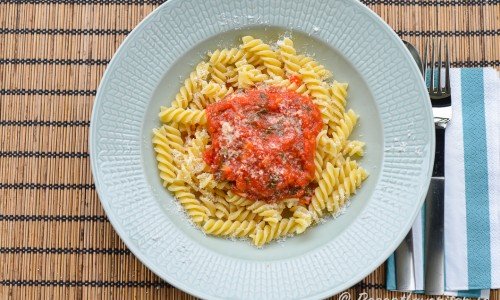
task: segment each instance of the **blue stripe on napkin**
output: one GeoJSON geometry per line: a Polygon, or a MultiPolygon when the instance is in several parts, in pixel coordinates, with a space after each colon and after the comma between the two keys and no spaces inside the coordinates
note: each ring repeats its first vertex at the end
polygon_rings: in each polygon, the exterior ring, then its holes
{"type": "Polygon", "coordinates": [[[386,272],[387,272],[386,277],[386,285],[388,290],[396,290],[396,283],[395,264],[395,255],[394,253],[387,259],[386,272]]]}
{"type": "Polygon", "coordinates": [[[488,174],[485,119],[484,100],[483,69],[463,69],[461,73],[462,85],[462,107],[465,177],[466,209],[467,241],[468,265],[468,285],[470,289],[483,288],[490,285],[491,281],[490,229],[489,218],[484,216],[489,216],[488,180],[484,180],[484,174],[488,174]]]}
{"type": "Polygon", "coordinates": [[[477,298],[481,297],[481,290],[470,290],[466,291],[459,291],[458,290],[457,297],[462,297],[477,298]]]}

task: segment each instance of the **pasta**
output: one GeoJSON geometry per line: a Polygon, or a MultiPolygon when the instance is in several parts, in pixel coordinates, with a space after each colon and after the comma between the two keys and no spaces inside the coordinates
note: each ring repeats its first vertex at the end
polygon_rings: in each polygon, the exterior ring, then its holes
{"type": "Polygon", "coordinates": [[[339,176],[339,169],[335,169],[331,163],[327,162],[325,169],[322,173],[320,181],[318,182],[318,186],[315,190],[309,208],[310,211],[313,212],[313,216],[317,219],[322,216],[324,210],[326,206],[326,202],[328,197],[332,194],[335,186],[338,186],[339,176]]]}
{"type": "Polygon", "coordinates": [[[195,69],[185,81],[179,92],[176,96],[172,104],[173,107],[186,108],[188,104],[193,98],[195,93],[199,90],[201,83],[205,79],[207,78],[208,74],[208,63],[202,62],[197,65],[195,69]]]}
{"type": "Polygon", "coordinates": [[[160,117],[161,121],[166,123],[171,122],[183,124],[187,124],[191,125],[198,124],[202,125],[206,123],[206,116],[204,110],[187,109],[177,108],[172,107],[170,108],[166,108],[160,113],[160,117]]]}
{"type": "Polygon", "coordinates": [[[303,55],[299,55],[298,57],[299,65],[302,67],[308,66],[313,69],[314,72],[322,79],[326,79],[332,76],[330,71],[326,70],[323,65],[321,65],[315,61],[312,57],[305,56],[303,55]]]}
{"type": "Polygon", "coordinates": [[[262,82],[269,77],[265,74],[264,74],[258,69],[254,66],[245,60],[241,60],[236,63],[237,71],[237,87],[243,89],[251,87],[260,82],[262,82]]]}
{"type": "MultiPolygon", "coordinates": [[[[328,215],[336,215],[368,176],[367,171],[360,166],[356,160],[364,155],[365,142],[352,139],[351,134],[359,119],[354,111],[347,108],[348,85],[331,79],[332,73],[311,57],[298,54],[291,39],[287,37],[277,43],[276,47],[250,36],[244,36],[240,47],[216,50],[208,54],[207,60],[199,63],[183,82],[170,107],[162,107],[158,117],[163,125],[153,130],[152,142],[162,183],[175,197],[195,225],[207,234],[232,238],[249,238],[255,246],[260,247],[274,240],[302,233],[328,215]],[[317,112],[319,129],[313,142],[312,181],[308,182],[309,191],[299,196],[288,196],[275,201],[256,199],[235,190],[235,184],[214,173],[206,159],[207,151],[215,143],[208,128],[210,119],[206,109],[242,91],[262,87],[270,87],[293,92],[300,97],[307,97],[317,112]]],[[[231,141],[238,137],[232,127],[223,125],[221,129],[231,141]]],[[[274,187],[271,174],[270,188],[274,187]]],[[[283,152],[283,162],[288,155],[283,152]]]]}
{"type": "Polygon", "coordinates": [[[255,55],[262,60],[263,64],[266,68],[270,76],[278,76],[283,77],[284,73],[282,66],[282,62],[278,58],[278,54],[272,50],[270,46],[264,43],[259,39],[255,39],[250,36],[246,36],[242,38],[243,43],[242,48],[243,50],[255,55]]]}
{"type": "Polygon", "coordinates": [[[242,59],[245,54],[243,51],[237,48],[233,48],[229,49],[225,49],[219,50],[218,49],[212,53],[209,54],[210,58],[209,59],[210,64],[218,64],[218,63],[222,64],[226,66],[233,64],[242,59]]]}
{"type": "Polygon", "coordinates": [[[226,220],[226,221],[219,219],[217,220],[213,219],[209,219],[203,226],[204,231],[209,234],[225,236],[242,237],[248,236],[251,233],[255,231],[256,225],[255,221],[236,221],[226,220]]]}
{"type": "Polygon", "coordinates": [[[209,211],[207,207],[203,205],[200,201],[196,199],[195,195],[191,192],[189,187],[184,184],[186,183],[182,180],[177,178],[168,184],[168,189],[173,192],[175,196],[179,201],[193,221],[193,222],[197,224],[201,223],[207,219],[209,211]]]}
{"type": "Polygon", "coordinates": [[[158,168],[160,172],[160,176],[163,181],[163,185],[165,186],[170,183],[176,178],[176,174],[178,171],[176,167],[173,163],[173,157],[171,153],[171,149],[167,135],[167,131],[165,126],[163,126],[158,129],[154,129],[153,145],[155,146],[156,157],[158,164],[158,168]]]}
{"type": "Polygon", "coordinates": [[[299,234],[303,232],[311,225],[312,221],[312,217],[308,210],[303,206],[295,206],[291,209],[293,212],[293,216],[295,220],[296,226],[296,233],[299,234]]]}
{"type": "Polygon", "coordinates": [[[262,217],[265,222],[270,223],[276,223],[281,220],[281,214],[278,208],[272,205],[262,201],[255,201],[254,203],[247,207],[247,210],[252,211],[252,212],[257,214],[262,217]]]}
{"type": "Polygon", "coordinates": [[[293,75],[297,74],[301,67],[299,59],[297,56],[296,51],[294,47],[293,42],[290,38],[284,38],[282,42],[281,44],[280,42],[280,54],[284,64],[284,69],[288,74],[292,74],[293,75]]]}
{"type": "Polygon", "coordinates": [[[283,219],[278,222],[274,223],[268,223],[267,225],[265,221],[259,223],[256,227],[254,233],[250,235],[255,246],[260,247],[266,243],[278,238],[287,236],[296,232],[296,226],[295,219],[283,219]]]}

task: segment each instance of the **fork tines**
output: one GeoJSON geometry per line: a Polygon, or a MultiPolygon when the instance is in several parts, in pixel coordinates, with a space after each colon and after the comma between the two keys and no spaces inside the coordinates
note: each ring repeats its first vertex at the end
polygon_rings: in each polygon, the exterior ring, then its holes
{"type": "Polygon", "coordinates": [[[424,78],[429,79],[429,85],[428,89],[431,97],[436,99],[441,97],[445,98],[450,96],[450,73],[449,50],[447,41],[444,42],[444,52],[445,58],[443,63],[442,56],[443,49],[442,40],[434,38],[430,42],[430,63],[428,60],[429,40],[425,41],[423,56],[423,74],[424,78]],[[445,68],[444,81],[444,87],[441,78],[442,78],[441,69],[445,68]],[[436,61],[436,51],[437,53],[437,64],[436,61]]]}

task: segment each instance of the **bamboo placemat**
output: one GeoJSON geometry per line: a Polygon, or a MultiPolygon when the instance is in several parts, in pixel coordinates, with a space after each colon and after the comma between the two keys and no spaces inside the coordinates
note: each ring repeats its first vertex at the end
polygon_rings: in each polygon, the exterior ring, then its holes
{"type": "MultiPolygon", "coordinates": [[[[93,100],[101,77],[114,52],[129,32],[163,0],[2,0],[0,4],[0,299],[130,299],[192,299],[192,297],[174,288],[154,275],[131,254],[121,241],[106,218],[97,196],[90,169],[87,138],[93,100]]],[[[464,0],[442,1],[364,0],[364,2],[391,25],[401,37],[421,48],[425,37],[438,36],[448,40],[453,50],[451,58],[455,67],[500,66],[500,0],[468,1],[464,0]]],[[[374,298],[401,297],[405,294],[385,291],[385,272],[383,265],[349,291],[354,299],[364,291],[374,298]]],[[[492,291],[492,300],[500,299],[500,291],[492,291]]]]}

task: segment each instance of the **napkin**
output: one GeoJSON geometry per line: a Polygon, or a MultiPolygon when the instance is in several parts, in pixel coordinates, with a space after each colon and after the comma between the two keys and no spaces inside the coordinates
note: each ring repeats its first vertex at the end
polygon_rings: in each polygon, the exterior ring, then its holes
{"type": "MultiPolygon", "coordinates": [[[[446,130],[445,140],[445,225],[444,229],[445,241],[445,295],[464,297],[474,297],[489,298],[489,289],[500,288],[500,79],[497,71],[491,68],[450,69],[453,117],[446,130]]],[[[415,293],[421,293],[424,289],[424,235],[425,205],[412,226],[415,267],[415,293]]],[[[396,291],[396,284],[394,256],[390,256],[387,263],[387,289],[396,291]]]]}

